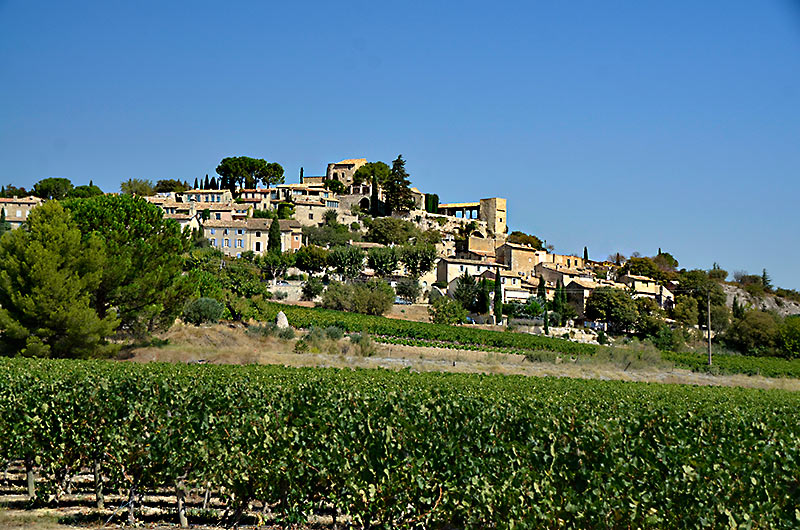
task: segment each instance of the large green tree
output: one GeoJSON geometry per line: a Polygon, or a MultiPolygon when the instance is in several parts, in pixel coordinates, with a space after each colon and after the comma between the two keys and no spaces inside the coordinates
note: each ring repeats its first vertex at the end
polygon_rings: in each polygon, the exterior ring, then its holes
{"type": "Polygon", "coordinates": [[[328,257],[329,265],[344,279],[349,281],[357,277],[363,271],[365,258],[365,253],[361,248],[350,246],[344,247],[337,247],[331,250],[328,257]]]}
{"type": "Polygon", "coordinates": [[[327,268],[328,251],[321,247],[314,245],[305,245],[295,252],[295,263],[296,267],[310,275],[323,272],[327,268]]]}
{"type": "Polygon", "coordinates": [[[67,195],[68,198],[86,198],[103,195],[103,192],[98,186],[91,184],[85,185],[78,186],[69,191],[67,195]]]}
{"type": "Polygon", "coordinates": [[[49,177],[41,180],[35,184],[32,191],[35,196],[48,200],[59,200],[65,198],[72,189],[73,185],[69,179],[60,177],[49,177]]]}
{"type": "Polygon", "coordinates": [[[638,314],[636,305],[630,295],[625,290],[608,287],[600,287],[593,291],[586,302],[585,315],[590,320],[607,322],[613,331],[621,332],[630,329],[636,321],[638,314]]]}
{"type": "Polygon", "coordinates": [[[188,186],[183,182],[179,180],[175,179],[161,179],[155,184],[154,191],[157,193],[166,193],[171,192],[180,193],[184,192],[188,190],[188,186]]]}
{"type": "Polygon", "coordinates": [[[378,247],[368,250],[368,266],[373,269],[378,276],[385,277],[391,275],[398,267],[399,260],[397,251],[392,247],[378,247]]]}
{"type": "Polygon", "coordinates": [[[379,186],[384,186],[388,180],[391,169],[388,165],[383,162],[379,161],[377,162],[370,162],[357,169],[353,177],[353,184],[358,185],[365,183],[371,183],[374,178],[379,186]]]}
{"type": "Polygon", "coordinates": [[[106,340],[118,324],[116,314],[112,309],[100,318],[92,305],[96,291],[102,280],[103,270],[107,266],[106,253],[102,239],[92,234],[82,240],[82,235],[69,214],[58,202],[49,202],[33,210],[27,220],[27,228],[6,233],[0,240],[0,329],[0,353],[7,356],[64,357],[78,358],[105,357],[115,350],[106,340]]]}
{"type": "Polygon", "coordinates": [[[404,264],[409,274],[412,276],[418,277],[429,272],[433,269],[437,256],[436,247],[431,244],[412,244],[400,246],[399,259],[404,264]]]}
{"type": "Polygon", "coordinates": [[[225,157],[215,170],[223,179],[223,183],[230,189],[237,187],[254,188],[260,183],[268,187],[272,185],[282,184],[285,180],[283,167],[275,162],[268,162],[263,159],[240,156],[236,157],[225,157]]]}
{"type": "Polygon", "coordinates": [[[169,327],[180,312],[191,290],[188,280],[182,277],[183,254],[191,248],[191,237],[188,231],[182,233],[178,224],[173,220],[164,219],[162,210],[139,197],[121,195],[68,200],[63,204],[71,212],[86,241],[97,233],[105,243],[108,257],[94,300],[94,305],[100,317],[104,318],[112,308],[117,308],[123,331],[136,334],[169,327]]]}
{"type": "Polygon", "coordinates": [[[405,168],[405,161],[402,157],[402,155],[398,155],[397,159],[394,160],[388,178],[382,186],[384,193],[384,202],[389,213],[409,211],[414,205],[410,184],[409,176],[405,168]]]}

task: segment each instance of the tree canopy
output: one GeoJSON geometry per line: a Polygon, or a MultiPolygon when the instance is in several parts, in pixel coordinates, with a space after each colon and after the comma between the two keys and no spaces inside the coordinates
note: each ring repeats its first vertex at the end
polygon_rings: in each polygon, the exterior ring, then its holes
{"type": "Polygon", "coordinates": [[[131,178],[121,183],[120,188],[122,194],[142,196],[151,196],[155,194],[152,182],[149,180],[135,178],[131,178]]]}
{"type": "Polygon", "coordinates": [[[73,185],[69,179],[60,177],[49,177],[41,180],[35,184],[32,193],[36,196],[48,200],[58,200],[66,198],[71,190],[73,189],[73,185]]]}
{"type": "Polygon", "coordinates": [[[64,202],[65,208],[70,211],[85,240],[97,235],[104,240],[108,255],[93,303],[101,319],[113,308],[117,308],[123,330],[137,334],[169,326],[180,312],[190,289],[185,278],[181,278],[183,255],[190,247],[190,233],[181,233],[178,223],[164,218],[162,210],[139,197],[122,196],[100,196],[87,199],[72,199],[64,202]]]}
{"type": "Polygon", "coordinates": [[[382,186],[384,193],[384,203],[389,213],[407,211],[411,209],[414,205],[410,184],[409,176],[405,168],[405,161],[402,157],[402,155],[398,155],[397,159],[394,160],[388,177],[382,186]]]}
{"type": "Polygon", "coordinates": [[[544,248],[542,240],[534,235],[527,234],[523,232],[519,231],[512,231],[507,238],[507,242],[515,244],[527,245],[539,250],[543,250],[544,248]]]}
{"type": "Polygon", "coordinates": [[[155,184],[154,191],[157,193],[167,193],[171,192],[180,193],[187,191],[189,188],[187,183],[181,181],[176,179],[161,179],[155,184]]]}
{"type": "Polygon", "coordinates": [[[391,168],[383,162],[379,161],[377,162],[370,162],[357,169],[353,177],[353,185],[360,185],[364,183],[371,183],[374,178],[379,186],[383,187],[389,179],[391,168]]]}
{"type": "Polygon", "coordinates": [[[591,320],[606,322],[614,331],[621,332],[630,329],[637,320],[638,314],[636,305],[631,297],[625,290],[608,287],[601,287],[594,290],[587,300],[585,310],[586,317],[591,320]]]}
{"type": "Polygon", "coordinates": [[[222,187],[230,189],[241,188],[254,188],[260,183],[267,187],[284,183],[284,168],[276,162],[268,162],[264,159],[242,156],[236,157],[225,157],[215,170],[223,178],[222,187]]]}

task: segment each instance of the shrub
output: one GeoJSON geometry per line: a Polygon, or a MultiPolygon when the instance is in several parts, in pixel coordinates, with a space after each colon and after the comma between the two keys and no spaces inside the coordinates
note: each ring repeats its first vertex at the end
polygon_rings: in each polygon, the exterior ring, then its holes
{"type": "Polygon", "coordinates": [[[283,300],[287,298],[289,294],[285,291],[276,291],[273,295],[274,299],[279,300],[283,300]]]}
{"type": "Polygon", "coordinates": [[[429,309],[430,316],[433,322],[439,324],[445,324],[452,325],[466,322],[467,314],[467,310],[457,301],[442,295],[434,301],[429,309]]]}
{"type": "Polygon", "coordinates": [[[325,288],[323,282],[319,279],[311,276],[302,288],[302,300],[312,300],[319,296],[323,292],[325,288]]]}
{"type": "Polygon", "coordinates": [[[290,340],[295,338],[295,330],[290,327],[288,328],[283,328],[277,331],[277,337],[284,340],[290,340]]]}
{"type": "Polygon", "coordinates": [[[189,301],[185,306],[182,317],[185,322],[197,325],[204,323],[209,323],[218,322],[222,316],[225,308],[220,302],[212,298],[203,297],[189,301]]]}
{"type": "Polygon", "coordinates": [[[355,346],[356,354],[363,357],[371,357],[377,352],[374,342],[368,334],[355,334],[350,336],[351,343],[355,346]]]}
{"type": "Polygon", "coordinates": [[[344,333],[343,329],[337,326],[329,326],[325,329],[325,333],[328,339],[335,340],[343,339],[344,333]]]}
{"type": "Polygon", "coordinates": [[[277,323],[272,322],[262,326],[251,326],[246,329],[246,334],[251,335],[258,337],[269,337],[274,335],[278,332],[277,323]]]}
{"type": "Polygon", "coordinates": [[[397,282],[396,291],[398,296],[411,303],[416,302],[420,295],[422,290],[418,279],[413,277],[403,277],[397,282]]]}
{"type": "Polygon", "coordinates": [[[358,284],[345,284],[333,282],[323,294],[322,299],[322,306],[326,308],[372,315],[382,315],[391,308],[395,295],[394,290],[385,282],[381,280],[370,280],[369,282],[358,284]]]}

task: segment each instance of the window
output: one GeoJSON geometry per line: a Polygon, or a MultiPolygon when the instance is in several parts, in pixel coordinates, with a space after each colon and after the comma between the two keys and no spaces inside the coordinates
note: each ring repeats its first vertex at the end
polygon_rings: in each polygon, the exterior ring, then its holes
{"type": "Polygon", "coordinates": [[[299,241],[300,237],[300,236],[295,235],[294,238],[295,241],[299,241]]]}
{"type": "Polygon", "coordinates": [[[242,229],[237,229],[237,233],[238,235],[242,235],[244,232],[244,230],[242,229]]]}
{"type": "Polygon", "coordinates": [[[312,220],[313,218],[313,213],[309,213],[309,219],[312,220]]]}
{"type": "Polygon", "coordinates": [[[236,242],[236,246],[239,248],[243,248],[243,240],[241,239],[237,239],[236,242]]]}
{"type": "Polygon", "coordinates": [[[255,236],[257,237],[261,237],[261,233],[260,231],[256,231],[255,236]]]}
{"type": "Polygon", "coordinates": [[[230,240],[228,239],[224,239],[224,247],[230,247],[230,240]]]}
{"type": "Polygon", "coordinates": [[[211,238],[209,239],[211,246],[216,246],[216,241],[218,241],[214,238],[211,238]]]}
{"type": "Polygon", "coordinates": [[[22,217],[22,212],[21,210],[17,210],[16,213],[16,217],[22,217]]]}
{"type": "Polygon", "coordinates": [[[261,242],[256,242],[255,245],[255,249],[254,247],[255,252],[260,252],[261,250],[261,242]]]}
{"type": "Polygon", "coordinates": [[[210,232],[212,235],[215,234],[215,230],[216,229],[212,228],[211,227],[210,232]]]}
{"type": "Polygon", "coordinates": [[[459,266],[459,271],[463,272],[464,270],[464,266],[462,265],[459,266]]]}
{"type": "Polygon", "coordinates": [[[225,228],[223,233],[225,234],[223,235],[228,235],[229,233],[229,229],[225,228]]]}
{"type": "Polygon", "coordinates": [[[215,219],[217,220],[221,220],[221,215],[220,213],[216,213],[215,215],[215,219]]]}
{"type": "Polygon", "coordinates": [[[236,256],[237,258],[241,258],[241,253],[237,253],[236,256]]]}

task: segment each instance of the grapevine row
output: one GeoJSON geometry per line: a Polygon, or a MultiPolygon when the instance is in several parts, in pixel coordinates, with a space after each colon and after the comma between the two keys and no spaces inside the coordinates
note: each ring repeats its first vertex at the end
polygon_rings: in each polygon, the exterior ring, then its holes
{"type": "Polygon", "coordinates": [[[254,501],[265,502],[282,521],[303,521],[322,505],[360,526],[390,528],[548,528],[569,527],[618,528],[729,527],[736,524],[757,528],[795,528],[799,526],[800,396],[789,392],[523,377],[245,366],[178,365],[18,359],[0,361],[0,458],[29,462],[41,477],[58,477],[97,465],[105,479],[100,491],[181,491],[211,487],[223,493],[233,513],[254,501]]]}

